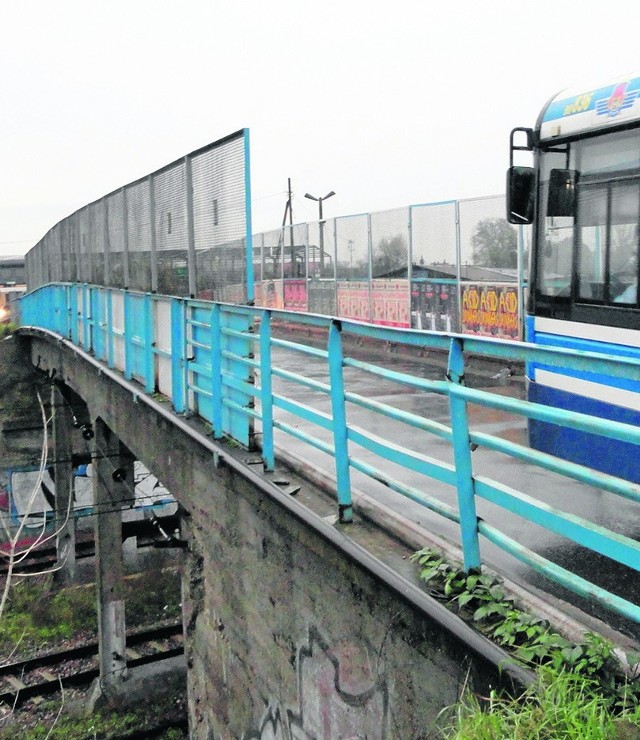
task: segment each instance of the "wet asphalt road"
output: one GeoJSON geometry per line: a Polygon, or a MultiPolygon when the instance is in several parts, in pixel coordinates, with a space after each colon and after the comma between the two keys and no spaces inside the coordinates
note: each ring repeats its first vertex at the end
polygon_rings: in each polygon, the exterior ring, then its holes
{"type": "MultiPolygon", "coordinates": [[[[574,514],[635,539],[640,538],[640,506],[620,497],[573,481],[489,450],[478,448],[472,454],[474,474],[487,476],[566,512],[574,514]]],[[[620,565],[481,499],[477,498],[477,515],[523,545],[580,576],[634,603],[640,603],[640,575],[628,567],[620,565]]],[[[484,562],[513,581],[535,587],[603,620],[617,630],[640,641],[640,626],[594,603],[586,601],[534,571],[481,537],[481,553],[484,562]]],[[[345,388],[376,401],[449,425],[448,399],[437,394],[411,389],[352,368],[345,368],[345,388]]],[[[443,461],[453,462],[449,442],[349,404],[347,414],[349,424],[361,427],[404,447],[443,461]]],[[[352,469],[352,485],[432,532],[459,545],[458,526],[352,469]]],[[[352,444],[350,454],[388,473],[393,469],[397,479],[457,508],[456,494],[453,487],[397,467],[352,444]]],[[[483,407],[469,406],[470,428],[526,444],[526,419],[483,407]]],[[[466,372],[467,385],[515,397],[524,397],[525,388],[522,376],[510,377],[506,368],[485,366],[476,374],[466,372]]],[[[373,358],[361,349],[358,358],[429,379],[444,379],[444,368],[422,359],[400,358],[387,354],[373,358]]],[[[326,365],[323,361],[278,349],[272,354],[275,366],[328,384],[326,365]]],[[[297,384],[274,378],[274,391],[330,414],[329,398],[297,384]]],[[[276,442],[322,470],[333,472],[333,458],[281,432],[276,432],[276,442]]],[[[330,441],[328,432],[276,409],[276,417],[322,439],[330,441]]]]}

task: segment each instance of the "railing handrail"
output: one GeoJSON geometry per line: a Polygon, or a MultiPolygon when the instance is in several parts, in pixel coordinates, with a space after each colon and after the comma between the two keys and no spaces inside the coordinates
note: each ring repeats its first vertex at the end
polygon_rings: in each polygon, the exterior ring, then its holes
{"type": "Polygon", "coordinates": [[[351,521],[351,470],[366,474],[401,495],[460,524],[466,570],[481,565],[478,543],[480,534],[528,564],[576,592],[598,600],[625,617],[640,623],[640,606],[590,583],[519,544],[494,525],[479,519],[474,508],[479,497],[636,571],[640,571],[640,542],[544,502],[473,471],[470,449],[477,444],[587,485],[599,487],[636,504],[640,503],[640,486],[469,427],[467,404],[471,403],[620,439],[640,446],[640,427],[506,397],[465,386],[465,353],[640,381],[640,360],[464,335],[386,328],[360,322],[295,312],[146,294],[86,285],[50,284],[22,298],[24,323],[52,330],[143,384],[147,393],[156,390],[162,360],[171,370],[162,390],[171,397],[176,411],[197,413],[212,425],[214,437],[228,436],[245,445],[252,443],[254,421],[262,424],[262,453],[266,469],[274,467],[274,430],[278,430],[332,456],[336,467],[338,506],[341,521],[351,521]],[[449,397],[452,421],[449,426],[388,404],[363,398],[349,389],[344,372],[346,368],[449,397]],[[347,335],[370,340],[377,347],[391,343],[448,352],[448,372],[441,380],[429,380],[350,357],[342,338],[347,335]],[[451,443],[455,452],[455,466],[401,446],[368,429],[350,424],[346,410],[348,404],[360,406],[384,419],[403,424],[451,443]],[[458,509],[403,482],[390,468],[398,467],[429,477],[457,489],[458,509]],[[327,382],[307,378],[304,374],[278,367],[271,351],[304,353],[312,361],[326,363],[327,382]],[[326,350],[289,336],[285,339],[271,336],[273,322],[315,327],[326,331],[326,350]],[[272,388],[275,378],[302,385],[331,399],[330,414],[272,388]],[[277,416],[283,411],[322,431],[320,437],[277,416]],[[358,456],[354,445],[385,460],[385,470],[358,456]],[[172,327],[164,326],[159,317],[169,304],[172,327]],[[157,338],[164,338],[165,349],[159,349],[157,338]],[[258,372],[259,382],[253,382],[252,374],[258,372]]]}

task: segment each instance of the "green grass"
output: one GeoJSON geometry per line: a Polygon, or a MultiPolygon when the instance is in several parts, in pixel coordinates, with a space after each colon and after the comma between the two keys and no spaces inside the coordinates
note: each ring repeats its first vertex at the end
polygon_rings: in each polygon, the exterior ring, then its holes
{"type": "MultiPolygon", "coordinates": [[[[0,658],[6,658],[18,644],[18,653],[40,649],[47,649],[62,641],[81,635],[90,638],[97,634],[97,607],[95,586],[73,586],[60,589],[54,586],[53,577],[49,574],[17,581],[12,586],[8,602],[0,621],[0,658]]],[[[136,628],[166,619],[178,619],[181,613],[180,598],[180,578],[178,573],[169,569],[161,569],[142,573],[123,582],[122,591],[125,604],[127,628],[136,628]]]]}
{"type": "Polygon", "coordinates": [[[57,591],[53,590],[51,576],[20,580],[12,586],[10,596],[4,613],[0,619],[0,655],[7,655],[19,644],[19,651],[32,648],[43,648],[62,640],[68,639],[80,632],[96,632],[97,623],[95,594],[92,588],[72,587],[57,591]]]}
{"type": "Polygon", "coordinates": [[[640,740],[640,706],[614,713],[611,701],[600,693],[598,683],[590,678],[565,672],[558,673],[541,670],[538,682],[518,698],[505,698],[492,691],[490,698],[482,699],[467,691],[459,703],[443,712],[441,726],[442,737],[452,740],[553,740],[560,738],[568,740],[640,740]]]}
{"type": "MultiPolygon", "coordinates": [[[[0,729],[0,740],[42,740],[47,737],[53,740],[85,740],[90,737],[104,739],[125,737],[135,731],[153,728],[162,717],[169,717],[175,721],[182,710],[177,710],[175,702],[163,702],[152,704],[138,710],[131,710],[125,713],[114,711],[100,710],[88,717],[59,713],[60,705],[59,701],[51,700],[39,706],[31,714],[22,714],[12,723],[0,729]]],[[[165,740],[178,740],[186,736],[182,730],[171,728],[165,731],[161,737],[165,740]]]]}
{"type": "MultiPolygon", "coordinates": [[[[56,722],[53,717],[50,721],[31,728],[23,728],[19,736],[25,740],[39,740],[47,737],[53,740],[76,740],[98,737],[103,738],[116,737],[139,728],[139,718],[133,713],[128,713],[123,715],[119,713],[97,713],[89,718],[78,718],[61,716],[56,722]]],[[[15,738],[15,727],[9,727],[6,732],[0,730],[0,738],[4,739],[15,738]]]]}

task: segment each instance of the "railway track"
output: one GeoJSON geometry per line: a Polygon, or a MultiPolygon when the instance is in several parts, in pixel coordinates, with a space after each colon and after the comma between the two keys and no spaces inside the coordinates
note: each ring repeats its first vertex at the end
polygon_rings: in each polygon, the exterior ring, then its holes
{"type": "MultiPolygon", "coordinates": [[[[94,679],[99,676],[98,657],[98,642],[94,641],[77,647],[7,664],[0,666],[0,703],[12,708],[16,708],[29,699],[38,703],[44,697],[60,690],[61,686],[78,688],[89,686],[94,679]]],[[[127,635],[127,667],[132,668],[183,654],[182,633],[182,624],[179,622],[127,635]]]]}

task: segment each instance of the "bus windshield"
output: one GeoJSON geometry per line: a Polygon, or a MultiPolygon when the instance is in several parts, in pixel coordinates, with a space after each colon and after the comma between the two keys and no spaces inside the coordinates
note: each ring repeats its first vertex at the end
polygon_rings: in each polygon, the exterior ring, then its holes
{"type": "Polygon", "coordinates": [[[640,238],[640,131],[636,129],[620,133],[608,133],[595,137],[578,140],[544,150],[540,154],[539,206],[538,210],[536,292],[539,296],[554,298],[567,297],[578,303],[638,308],[638,257],[640,238]],[[572,189],[570,211],[559,210],[552,203],[549,194],[554,171],[568,173],[567,188],[572,189]]]}

